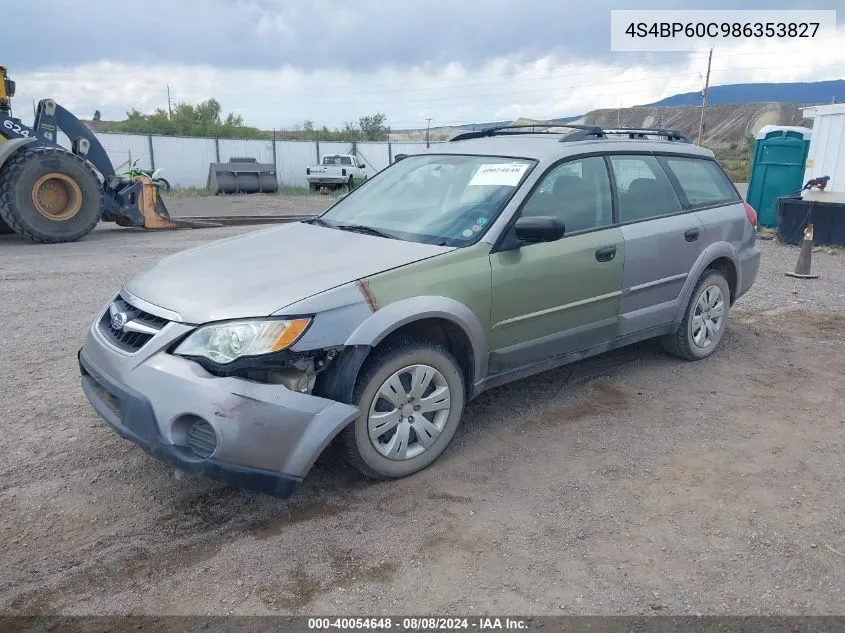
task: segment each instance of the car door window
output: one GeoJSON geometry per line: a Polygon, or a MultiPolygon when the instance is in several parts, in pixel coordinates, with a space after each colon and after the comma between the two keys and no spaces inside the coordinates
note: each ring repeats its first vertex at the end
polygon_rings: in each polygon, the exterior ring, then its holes
{"type": "Polygon", "coordinates": [[[609,178],[603,156],[593,156],[566,162],[555,167],[546,175],[527,201],[521,213],[522,217],[550,216],[558,218],[563,222],[566,234],[607,226],[613,224],[611,193],[609,178]]]}
{"type": "Polygon", "coordinates": [[[738,201],[738,194],[720,167],[713,160],[679,157],[665,157],[665,164],[675,177],[679,184],[690,205],[694,207],[730,203],[738,201]]]}
{"type": "Polygon", "coordinates": [[[610,157],[616,184],[621,223],[633,222],[680,212],[683,208],[671,182],[657,159],[652,156],[623,155],[610,157]]]}

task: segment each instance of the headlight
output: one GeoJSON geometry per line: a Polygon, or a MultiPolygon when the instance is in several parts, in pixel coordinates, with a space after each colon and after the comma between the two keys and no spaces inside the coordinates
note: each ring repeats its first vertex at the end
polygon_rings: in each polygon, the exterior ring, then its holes
{"type": "Polygon", "coordinates": [[[199,356],[207,358],[217,363],[224,364],[245,356],[256,356],[280,351],[295,343],[308,327],[312,319],[304,318],[289,320],[271,319],[265,320],[235,321],[204,326],[199,328],[177,347],[174,353],[183,356],[199,356]]]}

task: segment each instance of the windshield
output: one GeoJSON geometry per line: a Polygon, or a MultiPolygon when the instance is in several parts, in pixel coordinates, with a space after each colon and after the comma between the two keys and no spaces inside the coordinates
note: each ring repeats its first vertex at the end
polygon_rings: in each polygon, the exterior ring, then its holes
{"type": "Polygon", "coordinates": [[[322,223],[339,227],[348,226],[364,227],[398,239],[453,246],[463,246],[475,242],[487,229],[533,165],[533,160],[482,156],[440,155],[407,156],[339,201],[321,217],[322,223]]]}

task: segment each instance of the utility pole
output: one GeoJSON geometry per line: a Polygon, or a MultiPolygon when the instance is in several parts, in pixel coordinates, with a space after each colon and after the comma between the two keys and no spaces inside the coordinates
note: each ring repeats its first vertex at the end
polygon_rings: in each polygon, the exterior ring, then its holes
{"type": "Polygon", "coordinates": [[[430,146],[430,123],[431,119],[430,117],[425,120],[427,120],[426,137],[426,147],[429,148],[430,146]]]}
{"type": "Polygon", "coordinates": [[[168,116],[169,120],[172,119],[171,97],[170,92],[169,85],[167,85],[167,89],[168,111],[168,116]]]}
{"type": "Polygon", "coordinates": [[[621,102],[619,106],[617,109],[617,128],[621,128],[621,102]]]}
{"type": "Polygon", "coordinates": [[[700,146],[703,138],[705,121],[705,112],[706,108],[710,74],[713,51],[713,48],[711,47],[708,59],[708,63],[705,84],[704,90],[703,90],[701,114],[699,131],[697,143],[700,146]]]}

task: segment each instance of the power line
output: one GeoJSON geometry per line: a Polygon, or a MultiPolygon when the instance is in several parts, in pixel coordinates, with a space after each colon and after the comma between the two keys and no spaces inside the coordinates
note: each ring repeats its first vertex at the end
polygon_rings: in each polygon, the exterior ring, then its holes
{"type": "MultiPolygon", "coordinates": [[[[463,99],[476,99],[480,97],[505,97],[536,94],[546,94],[564,90],[593,87],[595,82],[580,84],[558,84],[553,88],[525,90],[513,90],[490,93],[474,93],[462,95],[444,95],[433,97],[422,97],[414,99],[402,99],[400,104],[425,104],[436,101],[457,101],[463,99]]],[[[699,72],[687,72],[665,75],[649,76],[604,84],[608,87],[613,87],[661,79],[671,79],[690,78],[699,76],[699,72]]],[[[357,99],[344,101],[332,100],[323,101],[315,100],[309,100],[310,105],[360,105],[373,99],[357,99]]],[[[783,65],[779,66],[712,69],[712,73],[783,69],[783,65]]],[[[814,68],[821,70],[826,70],[834,68],[845,67],[845,63],[821,66],[814,64],[803,66],[790,65],[789,69],[814,68]]],[[[593,97],[608,94],[615,94],[616,90],[608,92],[592,92],[593,97]]]]}
{"type": "MultiPolygon", "coordinates": [[[[507,78],[517,73],[507,71],[495,72],[479,72],[467,70],[467,74],[473,78],[480,79],[485,77],[496,78],[507,78]]],[[[652,65],[664,65],[686,61],[691,56],[699,53],[691,52],[693,53],[683,53],[676,60],[663,61],[652,65]]],[[[362,82],[356,81],[354,85],[358,88],[375,88],[379,91],[384,82],[362,82]]],[[[628,62],[638,59],[654,59],[657,55],[653,53],[649,54],[641,55],[630,57],[626,57],[624,61],[628,62]]],[[[575,68],[582,67],[591,68],[596,66],[596,62],[582,62],[580,63],[567,65],[568,68],[575,68]]],[[[331,86],[327,86],[319,90],[330,92],[336,89],[331,86]]],[[[546,70],[539,69],[530,71],[533,72],[546,73],[546,70]]],[[[447,80],[453,82],[458,82],[463,81],[460,79],[447,80]]],[[[407,75],[414,69],[409,69],[409,71],[403,74],[407,75]]],[[[545,77],[538,77],[534,79],[542,80],[545,77]]],[[[511,81],[506,79],[505,84],[511,81]]],[[[595,73],[589,72],[585,74],[593,74],[595,73]]]]}
{"type": "MultiPolygon", "coordinates": [[[[670,66],[686,62],[693,66],[697,52],[686,57],[649,64],[630,66],[620,66],[612,65],[596,70],[585,72],[569,72],[570,66],[563,66],[553,69],[551,74],[546,71],[536,71],[547,73],[539,77],[525,77],[505,79],[501,81],[487,81],[476,83],[462,83],[461,79],[450,80],[449,83],[430,83],[422,87],[388,88],[377,88],[373,85],[374,90],[361,90],[362,83],[355,81],[355,93],[362,96],[371,95],[402,94],[477,87],[484,87],[492,85],[510,85],[514,84],[541,81],[554,81],[562,78],[604,75],[611,73],[619,74],[651,68],[670,66]]],[[[336,87],[301,88],[290,87],[288,92],[312,94],[333,93],[337,91],[336,87]]],[[[720,60],[738,57],[771,56],[771,51],[723,54],[719,56],[720,60]]],[[[845,50],[844,48],[826,50],[827,54],[845,50]]],[[[508,77],[509,73],[498,73],[490,76],[508,77]]],[[[596,63],[579,65],[586,67],[594,68],[596,63]]],[[[477,78],[485,75],[472,73],[471,78],[477,78]]]]}

